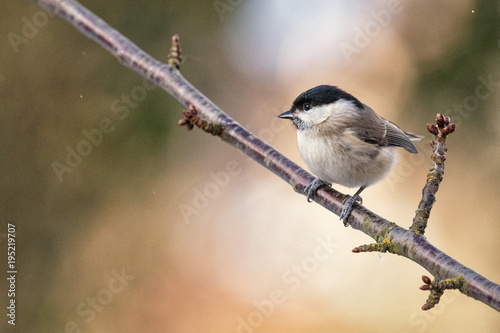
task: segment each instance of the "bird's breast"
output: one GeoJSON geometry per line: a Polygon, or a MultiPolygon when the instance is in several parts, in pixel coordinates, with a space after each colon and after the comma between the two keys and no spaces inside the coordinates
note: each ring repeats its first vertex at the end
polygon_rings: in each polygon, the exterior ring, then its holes
{"type": "Polygon", "coordinates": [[[348,132],[337,134],[323,135],[319,133],[311,131],[297,131],[298,146],[301,157],[307,165],[311,172],[324,181],[350,187],[368,186],[384,178],[391,170],[397,160],[397,152],[394,148],[388,147],[381,147],[364,142],[348,132]]]}

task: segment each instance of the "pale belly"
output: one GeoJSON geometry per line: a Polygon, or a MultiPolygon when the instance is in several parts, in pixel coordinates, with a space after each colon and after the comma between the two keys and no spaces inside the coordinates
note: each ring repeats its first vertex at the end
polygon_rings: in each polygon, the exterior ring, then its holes
{"type": "Polygon", "coordinates": [[[319,178],[329,183],[334,183],[349,187],[358,187],[371,185],[386,177],[391,171],[398,159],[398,151],[393,147],[380,147],[366,143],[354,137],[343,137],[349,140],[340,139],[339,137],[326,140],[322,137],[316,137],[306,136],[299,132],[297,134],[299,150],[302,158],[307,165],[311,172],[319,178]]]}

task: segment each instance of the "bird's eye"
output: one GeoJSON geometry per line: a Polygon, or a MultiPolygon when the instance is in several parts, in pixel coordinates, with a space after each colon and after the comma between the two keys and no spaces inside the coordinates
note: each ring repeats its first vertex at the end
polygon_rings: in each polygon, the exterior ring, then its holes
{"type": "Polygon", "coordinates": [[[311,109],[312,108],[311,104],[307,103],[305,105],[304,103],[303,110],[306,111],[307,111],[311,109]]]}

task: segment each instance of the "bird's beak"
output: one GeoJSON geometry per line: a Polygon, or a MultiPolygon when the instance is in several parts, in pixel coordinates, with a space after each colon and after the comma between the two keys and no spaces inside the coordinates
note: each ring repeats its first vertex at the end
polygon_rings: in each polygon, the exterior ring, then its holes
{"type": "Polygon", "coordinates": [[[290,110],[288,111],[287,111],[283,113],[278,116],[279,118],[288,119],[293,119],[293,116],[290,110]]]}

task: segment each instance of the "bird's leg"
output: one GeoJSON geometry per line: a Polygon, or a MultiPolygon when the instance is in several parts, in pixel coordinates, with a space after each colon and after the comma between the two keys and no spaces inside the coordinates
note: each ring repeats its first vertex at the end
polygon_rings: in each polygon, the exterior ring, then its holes
{"type": "Polygon", "coordinates": [[[311,202],[311,198],[318,188],[324,185],[331,186],[331,184],[324,181],[318,178],[317,178],[309,184],[305,189],[305,191],[308,203],[309,202],[311,202]]]}
{"type": "Polygon", "coordinates": [[[359,189],[355,194],[346,201],[342,209],[341,215],[340,216],[340,220],[343,220],[344,225],[346,228],[349,224],[347,220],[351,213],[353,206],[354,203],[357,202],[362,203],[362,198],[360,197],[360,193],[367,187],[363,186],[359,188],[359,189]]]}

